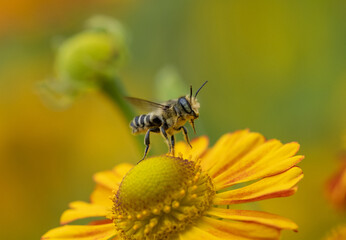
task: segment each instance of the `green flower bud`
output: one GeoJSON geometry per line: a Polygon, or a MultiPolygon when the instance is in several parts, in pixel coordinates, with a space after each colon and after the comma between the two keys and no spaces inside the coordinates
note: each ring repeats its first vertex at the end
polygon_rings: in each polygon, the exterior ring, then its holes
{"type": "Polygon", "coordinates": [[[122,26],[116,21],[108,18],[96,17],[88,21],[88,29],[66,40],[58,49],[55,66],[57,80],[63,83],[66,83],[74,89],[78,91],[86,88],[99,86],[101,81],[115,78],[120,65],[121,65],[126,55],[125,36],[122,26]]]}
{"type": "Polygon", "coordinates": [[[88,19],[85,30],[69,38],[58,47],[55,63],[55,77],[39,83],[37,89],[45,103],[55,108],[65,108],[74,102],[75,98],[86,91],[98,88],[111,98],[114,103],[124,105],[124,111],[129,111],[122,101],[121,96],[125,95],[123,87],[118,77],[118,71],[127,56],[126,37],[124,29],[120,23],[114,19],[102,16],[98,16],[88,19]]]}

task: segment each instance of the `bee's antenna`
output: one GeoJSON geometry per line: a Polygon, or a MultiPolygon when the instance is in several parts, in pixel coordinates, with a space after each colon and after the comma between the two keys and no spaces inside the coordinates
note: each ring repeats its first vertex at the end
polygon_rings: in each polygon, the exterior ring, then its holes
{"type": "Polygon", "coordinates": [[[190,85],[190,103],[192,100],[192,85],[190,85]]]}
{"type": "Polygon", "coordinates": [[[197,95],[202,88],[208,81],[207,81],[202,84],[202,85],[197,91],[194,97],[195,97],[196,99],[197,95]]]}

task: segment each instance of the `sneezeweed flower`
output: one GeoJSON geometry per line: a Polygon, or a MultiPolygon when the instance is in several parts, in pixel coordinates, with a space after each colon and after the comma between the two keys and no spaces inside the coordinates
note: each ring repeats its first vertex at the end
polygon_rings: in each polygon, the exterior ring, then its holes
{"type": "Polygon", "coordinates": [[[130,240],[151,239],[178,239],[182,240],[201,239],[213,239],[217,240],[226,239],[279,239],[281,229],[297,230],[297,225],[290,220],[280,216],[260,211],[232,209],[233,204],[245,203],[278,197],[288,197],[297,191],[297,184],[303,177],[302,170],[296,166],[304,157],[295,155],[299,148],[299,144],[295,142],[284,144],[277,140],[267,140],[260,134],[245,130],[223,135],[212,148],[208,148],[208,139],[204,137],[197,138],[192,143],[192,149],[186,144],[180,141],[176,146],[176,152],[180,153],[180,157],[162,156],[149,158],[134,166],[127,164],[118,165],[113,170],[98,173],[93,177],[97,184],[92,194],[90,203],[82,202],[74,202],[70,204],[70,209],[64,212],[61,218],[61,224],[67,224],[79,219],[91,217],[104,217],[104,219],[95,221],[83,226],[73,225],[67,225],[48,231],[41,239],[122,239],[130,240]],[[229,205],[230,209],[225,207],[229,205]]]}
{"type": "Polygon", "coordinates": [[[341,225],[332,230],[330,234],[324,239],[326,240],[342,240],[346,239],[346,225],[344,224],[345,225],[341,225]]]}

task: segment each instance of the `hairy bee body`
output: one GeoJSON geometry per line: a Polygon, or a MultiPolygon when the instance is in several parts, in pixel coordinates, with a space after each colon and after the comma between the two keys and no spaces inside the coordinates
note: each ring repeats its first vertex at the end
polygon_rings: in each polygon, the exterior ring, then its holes
{"type": "Polygon", "coordinates": [[[183,126],[189,121],[195,132],[194,124],[194,120],[198,118],[200,105],[196,97],[199,91],[207,82],[205,82],[196,93],[195,96],[192,96],[192,88],[190,88],[190,95],[183,96],[177,99],[170,100],[163,103],[156,103],[145,100],[134,98],[126,98],[135,105],[149,106],[154,110],[146,114],[138,115],[130,122],[130,126],[134,135],[146,133],[144,141],[146,147],[143,159],[145,158],[148,152],[150,143],[150,132],[160,133],[166,141],[169,148],[169,152],[174,155],[174,150],[175,140],[174,136],[177,132],[182,131],[186,141],[191,147],[187,133],[187,129],[183,126]]]}
{"type": "Polygon", "coordinates": [[[146,132],[148,129],[157,127],[161,126],[162,122],[161,117],[152,113],[147,113],[149,114],[144,114],[137,116],[131,121],[130,125],[133,134],[140,134],[146,132]]]}

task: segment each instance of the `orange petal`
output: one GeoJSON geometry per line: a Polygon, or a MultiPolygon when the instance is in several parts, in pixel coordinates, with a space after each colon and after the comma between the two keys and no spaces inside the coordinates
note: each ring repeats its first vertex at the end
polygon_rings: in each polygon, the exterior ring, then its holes
{"type": "Polygon", "coordinates": [[[215,145],[203,158],[201,164],[203,169],[206,170],[211,177],[214,178],[235,164],[244,156],[253,149],[262,144],[265,140],[261,134],[257,133],[252,133],[247,130],[239,131],[231,134],[226,134],[221,137],[215,145]]]}
{"type": "Polygon", "coordinates": [[[66,210],[62,215],[60,221],[61,224],[66,224],[76,220],[91,217],[106,217],[106,215],[110,213],[110,209],[104,206],[93,204],[88,203],[80,201],[78,201],[70,203],[70,207],[71,209],[66,210]]]}
{"type": "MultiPolygon", "coordinates": [[[[113,203],[112,204],[111,198],[113,194],[112,190],[108,188],[101,185],[96,185],[96,186],[90,197],[90,201],[95,204],[104,206],[110,208],[111,208],[113,203]]],[[[116,191],[117,189],[118,188],[114,188],[113,191],[116,191]]]]}
{"type": "Polygon", "coordinates": [[[98,225],[75,226],[67,225],[53,229],[48,232],[42,236],[41,240],[48,240],[46,239],[55,240],[70,240],[74,239],[89,240],[106,240],[116,235],[116,231],[113,223],[108,223],[110,224],[98,225]]]}
{"type": "Polygon", "coordinates": [[[203,239],[214,240],[222,240],[225,238],[221,238],[211,234],[207,232],[202,229],[197,227],[191,226],[183,232],[179,234],[179,240],[199,240],[203,239]]]}
{"type": "Polygon", "coordinates": [[[280,216],[260,211],[240,210],[233,209],[215,208],[210,208],[205,214],[210,215],[220,218],[240,221],[253,222],[270,226],[275,228],[282,229],[286,229],[297,230],[298,226],[295,223],[288,219],[280,216]]]}
{"type": "Polygon", "coordinates": [[[212,176],[214,181],[218,187],[217,190],[231,186],[238,183],[249,181],[277,174],[281,172],[285,171],[295,165],[303,159],[303,156],[292,156],[299,150],[299,144],[294,142],[283,145],[279,140],[270,140],[252,149],[237,160],[229,163],[225,163],[223,169],[212,176]]]}
{"type": "Polygon", "coordinates": [[[326,195],[328,199],[337,210],[345,210],[346,206],[346,155],[343,155],[341,160],[342,160],[338,170],[330,179],[328,179],[326,186],[326,195]]]}
{"type": "Polygon", "coordinates": [[[249,222],[239,222],[223,220],[218,220],[213,218],[207,217],[202,217],[197,226],[198,227],[212,235],[219,237],[223,239],[245,240],[256,239],[275,240],[279,239],[280,233],[279,229],[274,228],[270,227],[260,224],[249,222]]]}
{"type": "Polygon", "coordinates": [[[110,223],[114,222],[112,221],[114,220],[107,219],[104,219],[100,220],[96,220],[88,223],[88,225],[102,225],[110,223]]]}
{"type": "Polygon", "coordinates": [[[284,172],[274,176],[264,178],[256,182],[244,187],[216,194],[214,200],[214,204],[218,205],[229,204],[242,203],[261,200],[270,198],[279,197],[284,197],[289,196],[295,193],[297,189],[295,186],[303,177],[302,170],[298,167],[294,167],[284,172]]]}
{"type": "Polygon", "coordinates": [[[175,151],[178,155],[180,153],[182,154],[184,158],[188,158],[192,155],[192,159],[195,160],[199,158],[204,154],[208,147],[209,141],[208,137],[204,136],[202,136],[197,138],[196,138],[191,141],[192,148],[185,142],[181,141],[176,144],[175,147],[175,151]]]}

